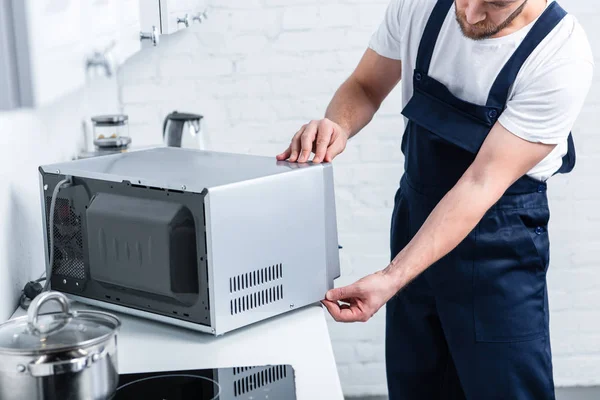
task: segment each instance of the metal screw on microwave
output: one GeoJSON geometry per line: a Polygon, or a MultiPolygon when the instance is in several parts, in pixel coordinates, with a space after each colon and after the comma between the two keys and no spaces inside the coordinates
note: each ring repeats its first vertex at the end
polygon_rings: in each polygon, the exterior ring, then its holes
{"type": "Polygon", "coordinates": [[[152,32],[140,32],[140,39],[141,41],[146,40],[151,40],[154,46],[157,46],[159,42],[159,35],[158,30],[155,25],[152,28],[152,32]]]}
{"type": "Polygon", "coordinates": [[[184,23],[187,29],[188,26],[189,28],[189,15],[186,13],[184,17],[185,18],[177,18],[177,25],[179,25],[179,23],[184,23]]]}

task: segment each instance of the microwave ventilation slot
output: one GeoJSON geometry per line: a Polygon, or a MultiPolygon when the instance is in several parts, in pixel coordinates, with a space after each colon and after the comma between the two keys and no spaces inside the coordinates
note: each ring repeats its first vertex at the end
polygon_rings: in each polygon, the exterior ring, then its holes
{"type": "Polygon", "coordinates": [[[258,291],[253,292],[230,300],[230,309],[231,315],[234,315],[253,310],[253,309],[278,301],[283,300],[283,285],[277,285],[258,291]]]}
{"type": "Polygon", "coordinates": [[[239,375],[246,371],[258,368],[259,367],[253,366],[249,367],[234,367],[233,370],[233,375],[239,375]]]}
{"type": "Polygon", "coordinates": [[[234,381],[234,396],[237,397],[286,378],[288,373],[287,368],[283,365],[276,365],[251,374],[234,381]]]}
{"type": "Polygon", "coordinates": [[[45,198],[47,219],[46,228],[48,235],[53,234],[54,248],[54,261],[52,267],[53,274],[59,275],[81,280],[85,279],[85,270],[83,254],[83,244],[81,220],[81,216],[76,213],[69,199],[57,197],[54,211],[53,232],[50,232],[49,216],[52,197],[48,196],[45,198]]]}
{"type": "Polygon", "coordinates": [[[268,267],[235,276],[229,279],[230,289],[230,293],[234,293],[282,279],[283,275],[283,265],[280,263],[268,267]]]}

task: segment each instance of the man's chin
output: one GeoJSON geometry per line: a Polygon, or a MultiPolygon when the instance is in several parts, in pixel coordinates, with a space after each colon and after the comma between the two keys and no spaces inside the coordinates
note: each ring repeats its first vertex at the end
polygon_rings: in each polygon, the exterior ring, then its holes
{"type": "Polygon", "coordinates": [[[456,19],[463,35],[468,38],[474,40],[481,40],[489,38],[495,35],[500,31],[501,27],[495,26],[489,23],[483,22],[476,25],[471,25],[466,22],[466,18],[463,13],[457,11],[456,15],[456,19]]]}
{"type": "Polygon", "coordinates": [[[498,27],[486,26],[475,27],[471,25],[467,25],[467,24],[459,20],[459,26],[463,35],[468,38],[474,40],[481,40],[489,38],[497,34],[499,30],[498,27]]]}
{"type": "Polygon", "coordinates": [[[475,40],[481,40],[486,39],[492,36],[494,34],[487,31],[464,29],[461,26],[461,31],[464,36],[470,39],[475,40]]]}

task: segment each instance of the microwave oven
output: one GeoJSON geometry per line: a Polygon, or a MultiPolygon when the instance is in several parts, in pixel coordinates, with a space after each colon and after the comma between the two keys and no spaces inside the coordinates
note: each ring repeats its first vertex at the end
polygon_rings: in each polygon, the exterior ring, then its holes
{"type": "Polygon", "coordinates": [[[271,157],[169,147],[159,147],[148,149],[45,165],[39,168],[45,251],[50,287],[80,302],[217,335],[320,301],[340,273],[333,170],[330,163],[291,163],[271,157]]]}

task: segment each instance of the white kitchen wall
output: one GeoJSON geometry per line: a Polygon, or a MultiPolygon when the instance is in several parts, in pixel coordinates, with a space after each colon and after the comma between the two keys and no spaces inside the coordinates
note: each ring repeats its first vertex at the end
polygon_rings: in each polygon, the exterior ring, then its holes
{"type": "MultiPolygon", "coordinates": [[[[273,156],[283,149],[297,129],[308,120],[321,118],[334,91],[353,69],[383,15],[388,0],[211,0],[208,20],[201,25],[167,38],[155,49],[126,66],[120,76],[124,109],[131,116],[133,141],[140,145],[160,141],[162,118],[173,110],[204,114],[208,149],[259,154],[273,156]]],[[[553,178],[550,191],[552,218],[551,226],[552,258],[549,276],[552,337],[557,385],[600,385],[600,273],[597,256],[600,245],[600,220],[596,210],[600,197],[599,115],[600,99],[600,74],[597,74],[587,103],[574,130],[578,153],[578,166],[571,176],[553,178]]],[[[394,192],[401,173],[403,159],[399,150],[402,128],[399,90],[394,90],[372,122],[334,163],[342,262],[342,277],[337,284],[346,284],[385,266],[388,260],[389,220],[394,192]]],[[[384,310],[366,324],[338,324],[330,320],[330,330],[344,390],[348,395],[385,394],[384,343],[384,310]]],[[[560,3],[577,16],[588,32],[595,54],[600,57],[599,24],[600,12],[594,0],[564,0],[560,3]]]]}
{"type": "Polygon", "coordinates": [[[43,229],[39,188],[38,166],[71,159],[92,142],[91,135],[85,136],[81,124],[84,117],[96,114],[118,112],[118,94],[115,77],[110,79],[100,78],[90,82],[84,89],[68,94],[51,105],[35,110],[24,110],[0,113],[0,206],[0,323],[9,318],[17,306],[17,300],[26,281],[41,276],[44,270],[43,229]]]}

